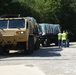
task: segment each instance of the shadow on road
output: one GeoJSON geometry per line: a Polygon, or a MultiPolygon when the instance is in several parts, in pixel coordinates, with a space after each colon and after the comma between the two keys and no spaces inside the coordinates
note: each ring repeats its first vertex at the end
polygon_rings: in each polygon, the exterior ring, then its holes
{"type": "Polygon", "coordinates": [[[6,58],[17,57],[50,57],[61,56],[60,51],[62,51],[62,48],[52,47],[41,47],[40,49],[35,51],[31,54],[30,55],[26,55],[23,53],[17,53],[19,52],[11,53],[0,56],[0,59],[6,58]]]}
{"type": "Polygon", "coordinates": [[[59,48],[52,48],[48,47],[44,48],[44,47],[40,49],[41,50],[36,51],[32,54],[31,55],[31,56],[40,57],[52,57],[57,56],[61,56],[60,51],[63,49],[59,48]]]}

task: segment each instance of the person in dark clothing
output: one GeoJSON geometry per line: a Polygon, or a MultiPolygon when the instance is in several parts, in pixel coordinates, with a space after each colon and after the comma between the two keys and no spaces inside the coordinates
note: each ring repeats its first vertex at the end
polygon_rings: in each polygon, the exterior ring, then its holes
{"type": "Polygon", "coordinates": [[[66,31],[67,37],[66,42],[66,46],[69,47],[69,35],[68,31],[66,31]]]}

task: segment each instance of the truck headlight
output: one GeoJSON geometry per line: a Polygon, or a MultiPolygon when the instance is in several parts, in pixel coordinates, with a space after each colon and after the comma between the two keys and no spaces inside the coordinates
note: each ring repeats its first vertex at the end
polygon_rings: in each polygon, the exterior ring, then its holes
{"type": "Polygon", "coordinates": [[[22,31],[17,31],[16,34],[21,35],[19,34],[24,34],[24,32],[22,31]]]}
{"type": "Polygon", "coordinates": [[[21,31],[21,35],[22,34],[25,32],[21,31]]]}

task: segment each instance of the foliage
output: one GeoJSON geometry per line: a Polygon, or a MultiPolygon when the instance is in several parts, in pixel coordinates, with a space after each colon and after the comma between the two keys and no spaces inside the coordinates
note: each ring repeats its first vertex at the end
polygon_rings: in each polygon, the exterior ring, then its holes
{"type": "Polygon", "coordinates": [[[21,16],[33,16],[37,21],[37,22],[41,23],[39,22],[50,23],[59,23],[64,30],[68,30],[72,33],[76,34],[76,20],[75,22],[76,14],[76,0],[0,0],[0,15],[7,14],[21,14],[21,16]]]}

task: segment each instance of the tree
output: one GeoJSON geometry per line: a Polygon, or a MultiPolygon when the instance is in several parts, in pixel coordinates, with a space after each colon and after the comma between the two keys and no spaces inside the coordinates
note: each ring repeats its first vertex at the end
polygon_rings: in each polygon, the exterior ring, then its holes
{"type": "Polygon", "coordinates": [[[59,15],[59,19],[63,29],[68,30],[72,31],[71,32],[76,34],[75,29],[76,31],[76,20],[75,22],[76,14],[76,1],[74,0],[61,0],[61,5],[60,12],[57,13],[59,13],[58,17],[59,15]]]}

